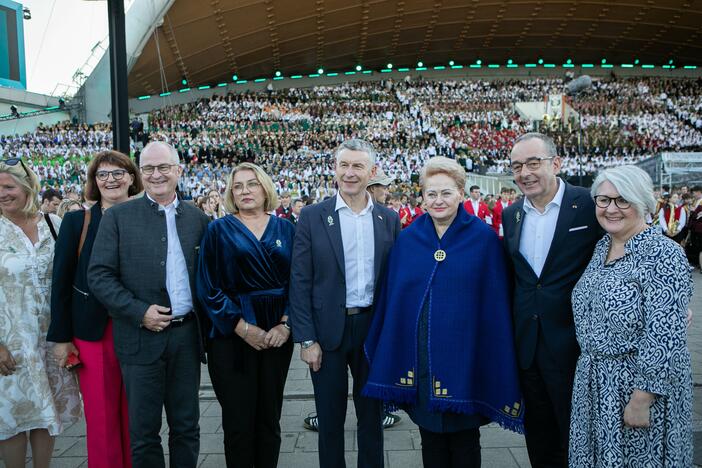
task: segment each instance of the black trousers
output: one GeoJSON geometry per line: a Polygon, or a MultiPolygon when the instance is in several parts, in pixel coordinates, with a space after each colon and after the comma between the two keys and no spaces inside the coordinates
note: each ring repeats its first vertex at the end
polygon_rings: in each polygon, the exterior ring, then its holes
{"type": "Polygon", "coordinates": [[[481,462],[480,433],[479,428],[447,433],[436,433],[425,430],[420,427],[420,432],[422,447],[422,458],[424,468],[480,468],[481,462]]]}
{"type": "Polygon", "coordinates": [[[200,445],[199,436],[199,404],[200,364],[198,333],[198,327],[193,319],[179,327],[168,327],[162,332],[167,334],[167,344],[163,353],[155,362],[145,365],[138,365],[119,362],[125,385],[128,404],[129,427],[132,462],[134,468],[161,468],[165,466],[164,455],[159,434],[162,423],[162,413],[164,406],[169,430],[169,467],[193,468],[197,466],[200,445]]]}
{"type": "Polygon", "coordinates": [[[361,396],[361,391],[367,380],[369,369],[363,350],[363,346],[372,318],[371,314],[366,313],[346,317],[343,339],[339,348],[332,351],[323,351],[321,369],[317,372],[311,372],[318,420],[320,468],[342,468],[346,466],[344,454],[344,424],[346,415],[348,395],[348,368],[350,368],[353,379],[353,396],[357,420],[358,468],[382,467],[384,462],[382,424],[382,406],[381,401],[361,396]]]}
{"type": "Polygon", "coordinates": [[[258,468],[275,468],[278,462],[281,440],[280,421],[285,383],[293,349],[292,339],[287,341],[283,346],[260,351],[255,350],[237,336],[230,338],[212,340],[209,345],[208,369],[216,396],[222,408],[222,424],[224,435],[224,448],[227,467],[258,468]],[[238,362],[234,359],[235,353],[242,353],[238,362]]]}
{"type": "Polygon", "coordinates": [[[525,435],[530,462],[533,468],[567,468],[571,403],[575,370],[575,362],[569,369],[558,366],[539,339],[534,360],[529,368],[520,370],[520,380],[525,403],[525,435]]]}

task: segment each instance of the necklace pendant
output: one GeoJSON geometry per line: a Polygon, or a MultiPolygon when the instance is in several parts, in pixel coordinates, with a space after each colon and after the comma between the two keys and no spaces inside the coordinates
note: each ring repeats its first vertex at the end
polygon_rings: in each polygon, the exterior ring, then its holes
{"type": "Polygon", "coordinates": [[[444,250],[440,249],[439,249],[434,252],[434,258],[437,262],[441,262],[445,260],[446,258],[446,253],[444,250]]]}

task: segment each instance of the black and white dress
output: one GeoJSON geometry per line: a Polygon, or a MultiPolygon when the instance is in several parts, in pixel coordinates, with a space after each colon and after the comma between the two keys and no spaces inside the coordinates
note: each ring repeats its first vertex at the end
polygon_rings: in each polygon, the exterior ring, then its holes
{"type": "Polygon", "coordinates": [[[687,309],[692,292],[692,280],[687,260],[681,247],[664,236],[655,228],[649,228],[630,239],[625,245],[625,256],[606,264],[611,238],[607,234],[598,242],[592,260],[573,291],[572,298],[576,333],[582,352],[577,364],[572,404],[569,456],[569,467],[692,467],[692,385],[690,356],[687,345],[686,324],[687,309]],[[632,428],[624,425],[623,412],[635,389],[657,394],[650,408],[650,428],[632,428]]]}

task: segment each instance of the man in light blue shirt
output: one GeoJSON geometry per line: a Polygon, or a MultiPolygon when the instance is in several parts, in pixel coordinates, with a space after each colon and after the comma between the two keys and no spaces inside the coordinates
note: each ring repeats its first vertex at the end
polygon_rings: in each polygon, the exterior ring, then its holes
{"type": "Polygon", "coordinates": [[[382,406],[379,401],[363,397],[361,391],[367,379],[368,365],[363,352],[363,344],[372,320],[373,304],[377,286],[391,247],[400,230],[399,217],[393,211],[373,202],[366,188],[375,171],[375,152],[370,144],[361,140],[348,140],[341,144],[336,153],[336,176],[338,195],[318,204],[303,208],[297,226],[293,250],[290,287],[290,321],[295,341],[301,343],[301,358],[310,368],[314,387],[319,436],[319,459],[321,468],[341,468],[345,467],[344,446],[344,426],[348,394],[348,369],[353,377],[353,395],[358,423],[358,467],[383,467],[382,406]]]}

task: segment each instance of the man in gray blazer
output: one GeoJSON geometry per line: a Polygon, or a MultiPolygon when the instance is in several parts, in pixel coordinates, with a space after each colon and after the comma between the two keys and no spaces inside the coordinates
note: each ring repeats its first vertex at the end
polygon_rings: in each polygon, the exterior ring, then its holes
{"type": "Polygon", "coordinates": [[[154,142],[147,145],[142,152],[140,166],[146,191],[144,196],[113,207],[104,213],[93,248],[88,274],[90,290],[107,309],[113,321],[115,351],[119,360],[126,388],[129,411],[130,441],[133,467],[157,468],[165,466],[160,436],[162,410],[164,405],[169,427],[170,467],[196,467],[199,450],[199,402],[200,364],[205,358],[202,330],[206,330],[193,295],[195,270],[200,242],[208,222],[207,216],[195,207],[178,200],[176,188],[182,170],[176,150],[166,143],[154,142]]]}
{"type": "Polygon", "coordinates": [[[290,289],[290,321],[295,341],[302,343],[301,359],[310,366],[314,389],[319,431],[319,458],[321,468],[341,468],[345,467],[344,448],[344,427],[348,391],[347,368],[353,376],[353,395],[358,424],[358,467],[383,467],[382,407],[379,401],[363,397],[360,392],[367,380],[368,364],[362,349],[372,318],[372,307],[376,289],[391,247],[400,230],[399,216],[393,211],[373,202],[366,190],[368,182],[375,173],[375,152],[370,144],[361,140],[348,140],[341,144],[336,153],[336,178],[339,189],[338,195],[321,203],[303,209],[297,225],[292,257],[290,289]]]}

